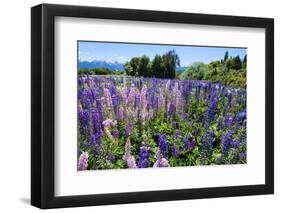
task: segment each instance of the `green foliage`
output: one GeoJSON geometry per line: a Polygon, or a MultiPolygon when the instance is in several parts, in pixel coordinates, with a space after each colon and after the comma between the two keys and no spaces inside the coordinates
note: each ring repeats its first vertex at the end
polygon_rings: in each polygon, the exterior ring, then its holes
{"type": "Polygon", "coordinates": [[[125,63],[125,71],[127,75],[139,77],[138,76],[148,77],[167,78],[172,78],[172,79],[176,77],[176,66],[180,66],[180,62],[179,57],[174,50],[171,50],[161,56],[157,54],[154,59],[150,61],[149,57],[144,55],[140,57],[133,57],[129,62],[125,63]]]}
{"type": "Polygon", "coordinates": [[[129,62],[125,63],[125,71],[127,75],[135,76],[139,76],[137,72],[138,67],[140,62],[140,58],[138,57],[133,57],[129,62]]]}
{"type": "Polygon", "coordinates": [[[149,57],[144,55],[145,56],[140,57],[139,62],[137,69],[137,72],[139,76],[150,77],[151,75],[150,69],[149,65],[150,61],[149,57]]]}
{"type": "Polygon", "coordinates": [[[121,71],[117,71],[106,68],[95,68],[93,69],[86,68],[82,69],[79,69],[78,72],[79,75],[121,75],[125,73],[121,71]]]}
{"type": "Polygon", "coordinates": [[[176,76],[176,66],[180,66],[180,60],[178,55],[176,54],[175,50],[173,50],[168,52],[162,56],[162,62],[164,70],[164,78],[175,78],[176,76]]]}
{"type": "Polygon", "coordinates": [[[151,70],[152,68],[155,77],[162,78],[164,77],[162,61],[162,57],[161,56],[157,54],[154,59],[151,63],[152,64],[151,66],[151,70]]]}
{"type": "Polygon", "coordinates": [[[208,69],[207,65],[202,62],[194,62],[187,70],[180,75],[180,79],[200,80],[206,79],[206,75],[208,71],[208,69]]]}
{"type": "Polygon", "coordinates": [[[219,61],[214,61],[208,64],[205,64],[201,62],[195,62],[183,72],[179,76],[178,78],[184,80],[192,79],[193,80],[208,80],[216,83],[221,81],[223,84],[228,85],[235,87],[241,87],[246,88],[246,70],[247,56],[246,54],[242,61],[239,56],[229,58],[228,52],[226,52],[223,60],[219,61]]]}
{"type": "Polygon", "coordinates": [[[85,69],[79,69],[78,72],[79,75],[89,75],[93,73],[93,71],[88,68],[83,68],[85,69]]]}

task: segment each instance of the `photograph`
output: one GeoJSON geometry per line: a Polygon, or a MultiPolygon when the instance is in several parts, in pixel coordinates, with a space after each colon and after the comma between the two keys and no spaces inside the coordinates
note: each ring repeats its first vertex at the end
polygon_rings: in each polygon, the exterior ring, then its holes
{"type": "Polygon", "coordinates": [[[130,43],[90,41],[77,41],[77,81],[78,87],[77,130],[78,134],[77,153],[77,170],[130,169],[193,166],[242,164],[247,163],[247,64],[247,47],[219,47],[186,45],[130,43]]]}
{"type": "MultiPolygon", "coordinates": [[[[272,197],[275,192],[274,179],[275,128],[274,71],[274,46],[275,19],[272,12],[264,15],[252,9],[243,14],[237,10],[227,11],[222,14],[209,4],[202,11],[188,6],[186,10],[167,6],[154,5],[134,7],[120,1],[117,5],[90,5],[38,4],[31,7],[29,24],[30,48],[15,48],[18,50],[30,50],[31,61],[27,60],[32,75],[27,75],[29,86],[30,97],[18,96],[30,101],[30,146],[26,146],[30,155],[29,175],[30,189],[26,195],[30,197],[30,205],[43,209],[128,204],[154,202],[161,206],[162,202],[201,199],[211,199],[246,196],[254,202],[240,198],[250,208],[264,195],[272,197]]],[[[19,106],[20,100],[5,92],[19,103],[6,102],[8,107],[19,106]]],[[[10,119],[8,127],[15,127],[15,119],[10,119]]],[[[224,207],[231,206],[227,199],[224,207]]],[[[13,88],[8,80],[7,88],[13,88]]],[[[197,200],[193,210],[198,209],[197,200]]],[[[27,42],[16,42],[23,45],[27,42]]]]}

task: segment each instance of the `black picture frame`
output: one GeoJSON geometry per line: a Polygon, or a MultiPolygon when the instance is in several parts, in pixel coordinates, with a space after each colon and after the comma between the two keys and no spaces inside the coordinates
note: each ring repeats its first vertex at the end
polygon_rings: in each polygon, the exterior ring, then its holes
{"type": "Polygon", "coordinates": [[[205,198],[215,198],[220,197],[270,194],[274,193],[274,20],[269,18],[262,18],[216,15],[171,12],[107,8],[97,7],[74,6],[46,4],[42,4],[31,8],[31,204],[37,207],[45,209],[52,208],[99,205],[129,203],[162,201],[205,198]],[[54,194],[55,184],[54,180],[55,174],[54,168],[55,130],[55,89],[54,80],[55,76],[54,63],[55,58],[54,35],[54,21],[57,16],[70,17],[93,18],[124,20],[128,20],[152,22],[173,23],[242,27],[261,28],[265,29],[266,35],[265,62],[265,88],[266,92],[265,129],[265,184],[258,185],[232,186],[208,188],[186,189],[121,193],[86,195],[64,196],[56,197],[54,194]]]}

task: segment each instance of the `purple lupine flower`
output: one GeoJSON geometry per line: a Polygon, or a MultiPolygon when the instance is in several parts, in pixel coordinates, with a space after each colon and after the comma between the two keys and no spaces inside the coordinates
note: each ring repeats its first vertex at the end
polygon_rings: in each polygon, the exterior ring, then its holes
{"type": "Polygon", "coordinates": [[[126,131],[125,129],[126,133],[126,136],[130,136],[134,127],[134,123],[132,122],[128,122],[128,124],[126,126],[126,131]]]}
{"type": "Polygon", "coordinates": [[[216,89],[212,94],[212,95],[209,101],[209,106],[206,112],[205,119],[204,117],[203,124],[205,124],[207,122],[209,122],[213,120],[216,113],[215,111],[217,106],[218,100],[218,93],[216,89]]]}
{"type": "Polygon", "coordinates": [[[179,155],[179,151],[174,143],[171,148],[171,150],[172,156],[177,157],[179,155]]]}
{"type": "Polygon", "coordinates": [[[119,136],[119,131],[117,130],[112,130],[111,133],[114,138],[118,138],[119,136]]]}
{"type": "Polygon", "coordinates": [[[199,101],[200,95],[200,84],[197,88],[196,86],[195,95],[195,97],[197,101],[199,101]]]}
{"type": "Polygon", "coordinates": [[[224,120],[223,123],[223,127],[230,127],[232,125],[234,118],[231,116],[229,116],[227,115],[224,120]]]}
{"type": "Polygon", "coordinates": [[[154,96],[153,105],[153,110],[154,108],[156,112],[159,108],[159,97],[158,96],[154,96]]]}
{"type": "Polygon", "coordinates": [[[246,135],[246,131],[245,131],[241,134],[240,139],[240,143],[241,145],[245,145],[246,143],[247,136],[246,135]]]}
{"type": "Polygon", "coordinates": [[[176,130],[175,133],[175,137],[180,137],[181,135],[181,134],[180,130],[176,130]]]}
{"type": "Polygon", "coordinates": [[[93,134],[94,132],[93,138],[95,142],[99,144],[101,142],[102,132],[102,121],[101,114],[98,112],[93,112],[93,134]]]}
{"type": "Polygon", "coordinates": [[[196,141],[194,138],[193,140],[189,141],[191,140],[187,140],[185,144],[186,148],[189,149],[193,149],[196,143],[196,141]]]}
{"type": "Polygon", "coordinates": [[[112,103],[116,114],[117,111],[118,103],[118,96],[119,98],[118,92],[115,86],[116,85],[112,85],[110,88],[111,97],[112,99],[112,103]]]}
{"type": "MultiPolygon", "coordinates": [[[[221,149],[222,153],[231,151],[231,155],[218,154],[214,155],[217,159],[222,158],[217,163],[237,163],[246,159],[246,151],[239,153],[240,150],[245,150],[246,146],[246,129],[247,125],[246,100],[246,89],[236,89],[226,86],[222,86],[221,83],[216,84],[206,81],[186,80],[182,81],[147,78],[121,77],[104,77],[94,76],[87,76],[79,77],[78,81],[78,105],[79,139],[82,151],[90,149],[92,154],[98,156],[101,152],[103,148],[101,145],[102,139],[107,140],[109,135],[115,141],[119,141],[119,132],[117,128],[109,122],[102,123],[104,120],[115,119],[121,124],[125,123],[125,130],[121,135],[126,137],[131,136],[135,129],[137,134],[142,128],[150,134],[155,132],[149,130],[151,123],[143,123],[157,117],[170,124],[174,128],[162,138],[158,136],[157,141],[161,157],[157,162],[159,163],[167,161],[168,153],[170,150],[172,156],[176,156],[180,151],[192,149],[196,145],[196,141],[182,136],[179,127],[182,131],[186,131],[184,124],[188,125],[189,137],[201,139],[201,133],[207,131],[212,128],[212,121],[219,124],[219,128],[223,127],[224,133],[218,145],[209,132],[202,135],[202,143],[197,144],[200,151],[201,158],[206,160],[201,163],[206,164],[213,163],[212,157],[213,141],[217,149],[221,149]],[[203,103],[207,103],[207,109],[203,117],[201,112],[190,110],[190,105],[196,98],[203,103]],[[177,141],[185,139],[184,145],[177,146],[176,142],[169,148],[167,140],[168,137],[177,141]],[[227,139],[226,135],[228,130],[232,130],[232,136],[229,144],[222,142],[227,139]],[[196,120],[203,123],[203,128],[196,128],[196,120]],[[159,144],[160,141],[164,141],[164,146],[159,144]],[[242,107],[241,111],[237,112],[236,109],[242,107]],[[191,112],[189,120],[187,112],[191,112]],[[161,154],[161,146],[164,151],[161,154]],[[137,119],[143,122],[136,122],[137,119]],[[221,106],[218,108],[218,102],[221,106]],[[126,105],[127,102],[131,104],[126,105]]],[[[134,156],[130,155],[125,159],[129,168],[136,168],[136,162],[134,156]]],[[[109,154],[105,152],[106,157],[110,158],[109,154]]]]}
{"type": "Polygon", "coordinates": [[[246,118],[247,116],[246,109],[243,109],[241,112],[240,111],[236,117],[236,120],[240,122],[243,122],[246,118]]]}
{"type": "Polygon", "coordinates": [[[128,90],[126,84],[125,84],[121,91],[121,97],[123,102],[126,103],[127,103],[127,96],[128,90]]]}
{"type": "Polygon", "coordinates": [[[243,123],[242,125],[245,129],[247,125],[247,121],[246,118],[243,122],[243,123]]]}
{"type": "Polygon", "coordinates": [[[196,140],[194,139],[190,141],[191,140],[188,140],[185,136],[182,141],[183,141],[184,145],[179,151],[179,152],[183,152],[187,150],[193,149],[196,143],[196,140]]]}
{"type": "Polygon", "coordinates": [[[204,136],[203,134],[202,143],[201,157],[204,162],[212,156],[213,150],[213,145],[214,133],[211,131],[206,134],[204,136]]]}
{"type": "Polygon", "coordinates": [[[84,89],[82,91],[81,89],[78,93],[78,97],[80,102],[83,107],[83,108],[88,109],[91,107],[91,100],[88,94],[88,91],[84,89]]]}
{"type": "Polygon", "coordinates": [[[165,100],[163,94],[161,93],[157,96],[159,97],[158,100],[158,105],[159,109],[160,109],[164,108],[165,104],[165,100]]]}
{"type": "Polygon", "coordinates": [[[247,153],[245,152],[241,152],[240,155],[240,159],[244,161],[246,161],[247,155],[247,153]]]}
{"type": "Polygon", "coordinates": [[[230,146],[232,142],[232,133],[229,129],[228,131],[224,137],[222,139],[223,144],[222,153],[223,155],[227,155],[230,149],[230,146]]]}
{"type": "Polygon", "coordinates": [[[89,124],[90,120],[90,114],[89,110],[79,110],[78,114],[78,118],[81,125],[85,126],[89,124]]]}
{"type": "Polygon", "coordinates": [[[139,156],[138,164],[138,168],[145,168],[149,167],[150,152],[150,148],[146,146],[147,145],[143,142],[142,141],[142,146],[140,147],[139,156]]]}
{"type": "Polygon", "coordinates": [[[90,136],[90,143],[91,145],[95,144],[96,140],[95,137],[96,139],[95,134],[92,133],[90,136]]]}
{"type": "Polygon", "coordinates": [[[231,142],[232,147],[237,148],[239,147],[239,141],[236,139],[231,142]]]}
{"type": "Polygon", "coordinates": [[[169,103],[168,106],[168,116],[170,117],[175,113],[176,109],[174,104],[173,103],[169,103]]]}
{"type": "Polygon", "coordinates": [[[87,152],[83,152],[79,157],[78,164],[78,169],[79,171],[86,170],[88,166],[88,162],[89,154],[87,152]]]}
{"type": "Polygon", "coordinates": [[[111,153],[109,153],[107,157],[107,160],[111,161],[109,162],[114,162],[115,160],[115,156],[111,153]]]}
{"type": "Polygon", "coordinates": [[[198,129],[194,129],[196,130],[193,130],[193,135],[196,136],[199,134],[199,130],[198,129]]]}
{"type": "Polygon", "coordinates": [[[147,108],[146,106],[147,110],[148,110],[153,107],[153,97],[154,95],[153,88],[148,88],[147,91],[147,108]]]}
{"type": "Polygon", "coordinates": [[[188,113],[184,113],[183,115],[183,119],[187,121],[189,118],[189,114],[188,113]]]}
{"type": "Polygon", "coordinates": [[[78,79],[78,85],[79,87],[83,87],[84,85],[84,81],[83,77],[79,76],[78,79]]]}
{"type": "Polygon", "coordinates": [[[233,153],[233,159],[236,161],[238,157],[238,154],[236,149],[233,153]]]}
{"type": "Polygon", "coordinates": [[[223,115],[224,117],[227,113],[228,109],[228,104],[225,103],[224,106],[223,111],[223,115]]]}
{"type": "Polygon", "coordinates": [[[163,134],[159,134],[158,137],[158,145],[161,153],[164,158],[167,158],[168,156],[168,145],[166,137],[167,136],[163,134]]]}
{"type": "Polygon", "coordinates": [[[125,120],[124,119],[124,111],[122,106],[120,107],[118,107],[116,115],[116,119],[119,121],[125,120]]]}

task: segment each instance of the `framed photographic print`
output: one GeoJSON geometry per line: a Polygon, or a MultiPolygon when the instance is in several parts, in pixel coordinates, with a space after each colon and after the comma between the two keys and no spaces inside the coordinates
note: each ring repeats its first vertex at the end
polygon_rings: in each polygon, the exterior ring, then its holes
{"type": "Polygon", "coordinates": [[[31,23],[32,57],[31,70],[32,82],[31,199],[32,205],[42,208],[52,208],[190,199],[269,194],[274,193],[274,19],[170,12],[43,4],[31,8],[31,23]]]}

